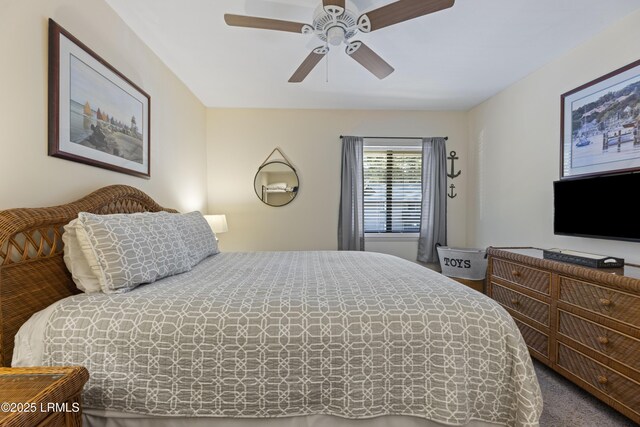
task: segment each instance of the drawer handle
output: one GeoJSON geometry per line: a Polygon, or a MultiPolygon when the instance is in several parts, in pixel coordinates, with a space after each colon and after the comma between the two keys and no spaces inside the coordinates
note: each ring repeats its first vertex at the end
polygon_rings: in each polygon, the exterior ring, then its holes
{"type": "Polygon", "coordinates": [[[612,301],[609,299],[605,298],[601,298],[600,300],[600,304],[607,307],[611,305],[612,301]]]}
{"type": "Polygon", "coordinates": [[[518,305],[521,303],[516,299],[512,299],[511,302],[514,305],[518,305]]]}
{"type": "Polygon", "coordinates": [[[513,276],[517,278],[521,276],[521,273],[519,271],[515,270],[513,270],[512,273],[513,276]]]}
{"type": "Polygon", "coordinates": [[[609,343],[609,339],[607,337],[603,336],[599,336],[598,338],[598,342],[603,345],[607,345],[609,343]]]}
{"type": "Polygon", "coordinates": [[[603,375],[599,375],[597,379],[599,384],[600,384],[604,385],[608,383],[608,378],[605,376],[603,375]]]}

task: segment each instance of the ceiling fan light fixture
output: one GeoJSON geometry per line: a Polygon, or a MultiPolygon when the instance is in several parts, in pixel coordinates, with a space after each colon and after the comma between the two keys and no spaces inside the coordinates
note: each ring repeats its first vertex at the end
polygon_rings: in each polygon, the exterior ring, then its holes
{"type": "Polygon", "coordinates": [[[327,33],[327,42],[334,46],[338,46],[345,41],[345,30],[341,27],[335,26],[328,29],[326,35],[327,33]]]}

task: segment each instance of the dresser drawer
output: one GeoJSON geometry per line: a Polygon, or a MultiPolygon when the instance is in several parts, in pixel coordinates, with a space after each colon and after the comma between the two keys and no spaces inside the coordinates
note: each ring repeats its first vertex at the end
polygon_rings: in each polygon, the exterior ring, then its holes
{"type": "Polygon", "coordinates": [[[528,347],[548,359],[549,355],[549,339],[547,335],[528,325],[516,319],[514,320],[520,331],[528,347]]]}
{"type": "Polygon", "coordinates": [[[613,359],[622,364],[626,365],[640,373],[640,341],[634,338],[620,333],[590,321],[561,310],[559,310],[559,333],[613,359]]]}
{"type": "Polygon", "coordinates": [[[605,316],[636,327],[640,327],[640,297],[581,281],[560,276],[560,293],[559,300],[575,305],[600,315],[605,316]]]}
{"type": "Polygon", "coordinates": [[[558,345],[558,365],[584,381],[596,389],[625,406],[637,414],[639,414],[640,402],[640,384],[621,374],[570,348],[560,343],[558,345]]]}
{"type": "Polygon", "coordinates": [[[545,303],[515,291],[506,288],[492,282],[492,298],[504,306],[544,325],[548,327],[550,323],[549,318],[550,306],[545,303]]]}
{"type": "Polygon", "coordinates": [[[542,293],[548,295],[550,294],[550,282],[551,274],[545,271],[536,269],[519,264],[498,259],[494,259],[492,265],[492,275],[496,277],[519,285],[542,293]]]}

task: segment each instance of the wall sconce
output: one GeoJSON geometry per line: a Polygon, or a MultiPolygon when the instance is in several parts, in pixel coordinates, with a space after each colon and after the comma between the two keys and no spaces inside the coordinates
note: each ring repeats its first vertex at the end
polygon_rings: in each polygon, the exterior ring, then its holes
{"type": "Polygon", "coordinates": [[[204,217],[207,221],[213,232],[217,234],[223,233],[228,231],[228,227],[226,219],[226,215],[222,214],[223,215],[205,215],[204,217]]]}

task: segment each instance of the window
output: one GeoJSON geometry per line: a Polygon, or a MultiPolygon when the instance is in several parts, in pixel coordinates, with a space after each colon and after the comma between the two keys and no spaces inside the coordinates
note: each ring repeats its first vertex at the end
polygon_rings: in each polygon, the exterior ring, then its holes
{"type": "Polygon", "coordinates": [[[364,152],[364,223],[365,233],[418,233],[420,226],[422,191],[421,178],[422,151],[419,147],[365,147],[364,152]]]}

